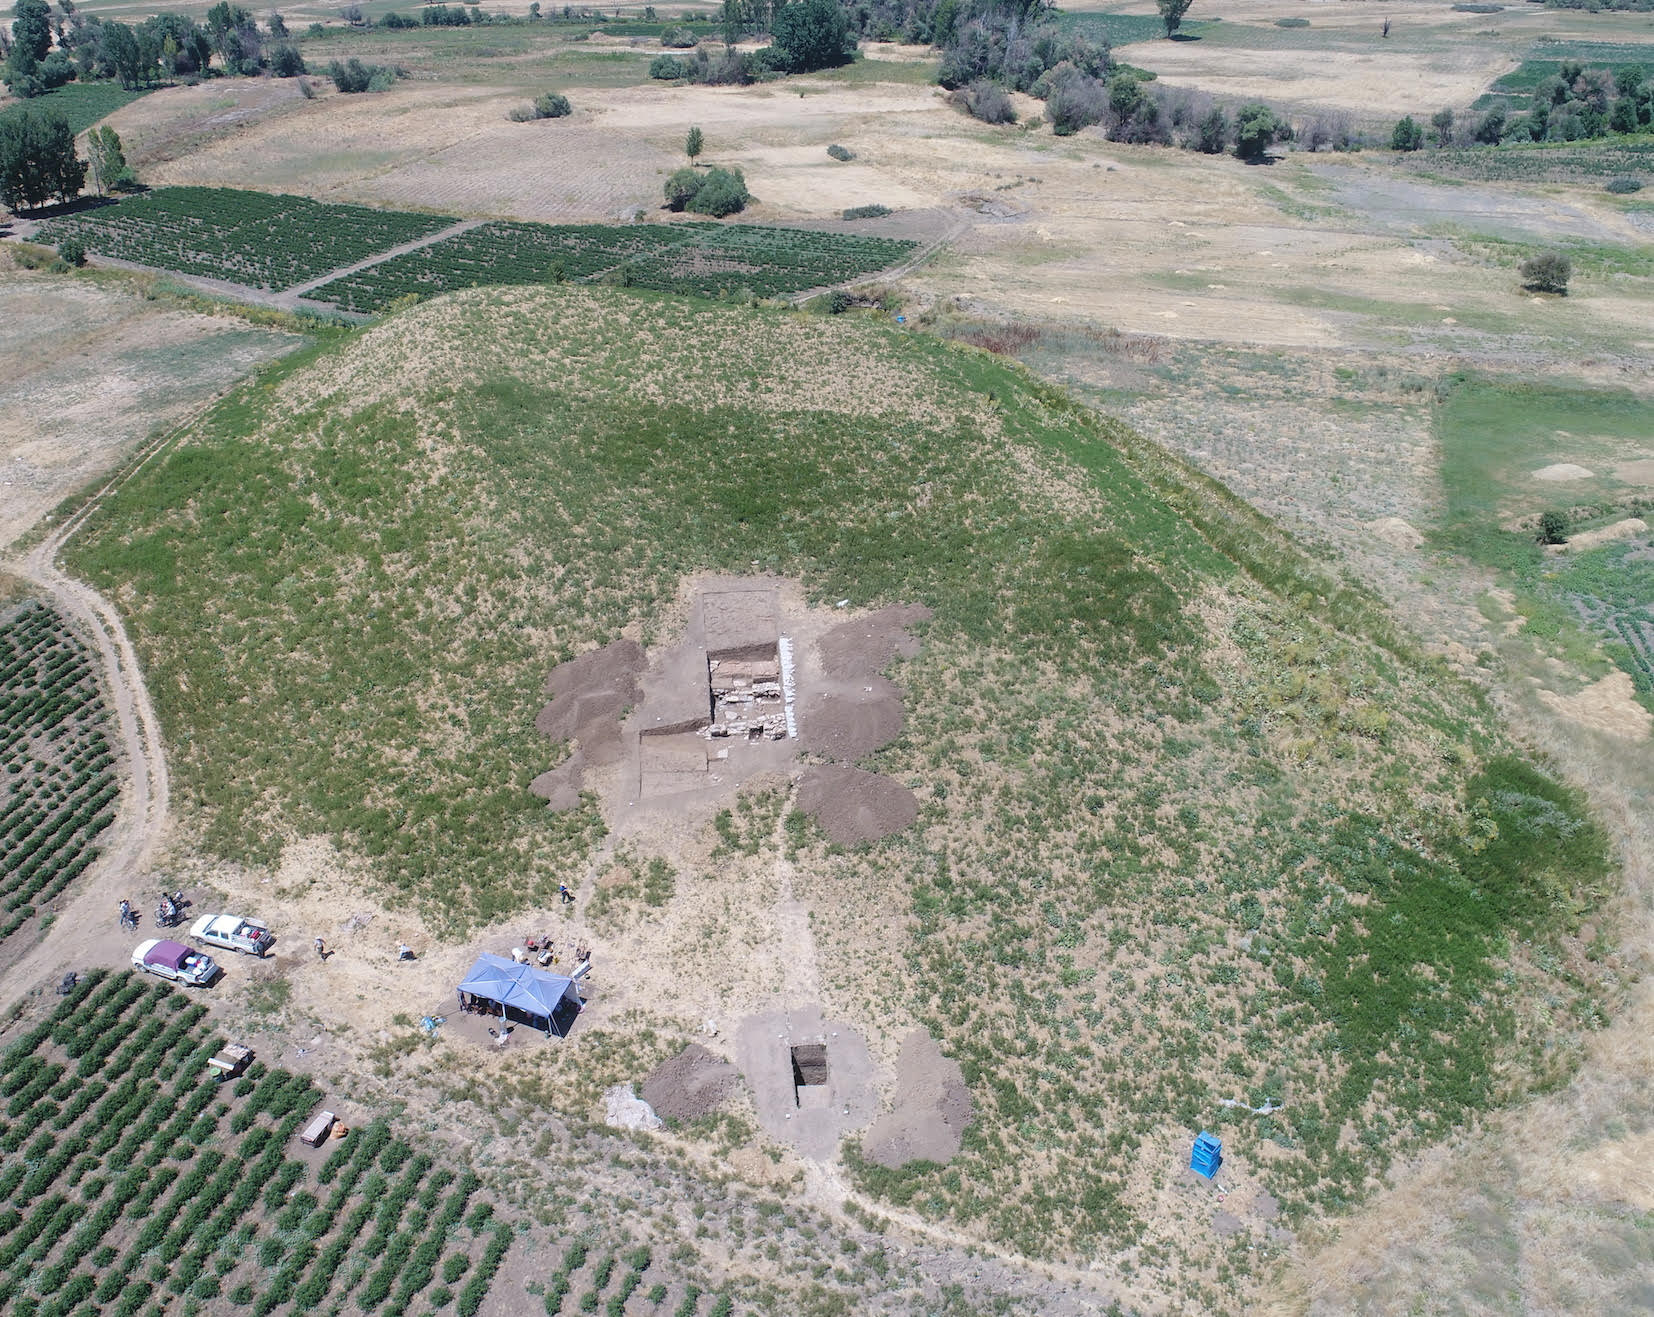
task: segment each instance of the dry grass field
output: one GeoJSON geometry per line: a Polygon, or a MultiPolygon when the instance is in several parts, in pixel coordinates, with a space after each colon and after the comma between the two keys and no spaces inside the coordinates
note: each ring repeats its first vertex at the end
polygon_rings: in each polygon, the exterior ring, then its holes
{"type": "MultiPolygon", "coordinates": [[[[1063,407],[988,359],[875,327],[724,307],[692,313],[587,290],[473,293],[400,315],[223,408],[161,477],[128,493],[80,559],[135,623],[188,799],[165,859],[168,875],[348,942],[324,975],[297,956],[234,981],[224,1012],[370,1108],[417,1093],[463,1114],[431,1137],[460,1137],[554,1229],[682,1237],[684,1275],[739,1276],[752,1311],[1174,1311],[1342,1314],[1645,1311],[1650,1300],[1654,740],[1623,660],[1544,599],[1563,562],[1511,565],[1477,536],[1514,533],[1559,504],[1593,527],[1646,511],[1654,419],[1654,223],[1647,203],[1576,175],[1493,182],[1418,158],[1285,152],[1266,165],[968,120],[931,84],[928,51],[874,46],[850,69],[739,89],[651,84],[654,41],[529,28],[347,33],[330,7],[282,11],[332,25],[305,56],[399,63],[410,76],[378,96],[262,79],[158,90],[111,117],[146,183],[239,186],[466,216],[597,222],[653,214],[691,123],[706,132],[706,163],[740,166],[756,198],[743,220],[828,225],[848,206],[891,206],[883,231],[948,242],[887,289],[913,327],[996,350],[1220,482],[1291,534],[1328,580],[1348,574],[1429,657],[1414,662],[1354,641],[1310,592],[1266,589],[1207,558],[1230,506],[1128,444],[1122,469],[1068,433],[1063,407]],[[698,572],[773,571],[802,604],[927,602],[938,610],[917,657],[898,665],[910,728],[869,763],[920,797],[916,829],[866,851],[841,851],[795,814],[787,779],[756,781],[732,803],[628,824],[628,799],[594,796],[549,829],[518,788],[555,758],[529,731],[547,663],[605,639],[670,640],[698,572]],[[1371,1104],[1332,1105],[1349,1056],[1304,1003],[1338,977],[1316,948],[1348,906],[1317,906],[1276,873],[1322,838],[1290,798],[1369,808],[1412,791],[1431,820],[1479,818],[1447,780],[1512,742],[1586,793],[1613,841],[1617,884],[1594,909],[1499,943],[1512,1016],[1484,1101],[1456,1108],[1403,1068],[1409,1048],[1381,1050],[1371,1104]],[[818,1006],[866,1037],[880,1102],[895,1096],[899,1044],[921,1024],[962,1064],[980,1120],[952,1165],[892,1173],[765,1134],[751,1100],[641,1142],[602,1131],[603,1088],[642,1077],[691,1038],[731,1056],[738,1027],[786,1000],[818,1006]],[[1023,580],[1064,537],[1124,536],[1122,572],[1177,619],[1153,653],[1102,673],[1061,647],[1036,661],[973,612],[972,577],[929,551],[950,506],[987,536],[1021,527],[997,584],[1082,611],[1083,562],[1023,580]],[[600,951],[589,1034],[567,1049],[480,1056],[472,1037],[417,1032],[474,952],[516,945],[530,916],[600,951]],[[748,468],[713,459],[729,486],[706,490],[653,417],[762,409],[768,396],[795,404],[769,431],[844,461],[789,495],[817,513],[775,525],[748,468]],[[646,442],[611,452],[623,481],[536,427],[610,395],[646,442]],[[207,514],[288,482],[301,492],[251,556],[207,514]],[[1178,1173],[1192,1128],[1222,1117],[1230,1161],[1222,1204],[1178,1173]],[[1523,291],[1516,265],[1551,244],[1574,256],[1566,299],[1523,291]],[[547,1208],[528,1183],[540,1161],[602,1186],[601,1203],[547,1208]],[[908,529],[901,569],[879,577],[822,527],[883,545],[887,519],[908,529]],[[555,462],[558,495],[535,501],[479,458],[485,445],[519,463],[555,462]],[[547,88],[570,95],[570,119],[514,125],[507,111],[547,88]],[[1458,400],[1501,395],[1471,463],[1458,400]],[[1211,679],[1198,711],[1172,708],[1191,653],[1211,679]],[[1579,417],[1517,440],[1530,384],[1553,414],[1579,417]],[[946,459],[922,437],[952,425],[975,436],[946,459]],[[1157,499],[1215,518],[1171,531],[1157,499]],[[441,856],[451,895],[431,897],[423,856],[441,856]],[[884,442],[925,478],[893,487],[884,442]],[[1593,473],[1565,486],[1533,477],[1565,462],[1593,473]],[[341,599],[360,636],[317,620],[341,599]],[[1293,946],[1273,970],[1253,942],[1293,946]],[[538,1141],[516,1123],[556,1113],[538,1141]]],[[[1134,39],[1115,52],[1168,84],[1372,125],[1470,104],[1543,41],[1654,47],[1654,17],[1507,7],[1477,15],[1434,0],[1200,0],[1182,42],[1134,39]]],[[[32,463],[33,500],[0,510],[3,542],[140,438],[296,341],[278,332],[153,304],[71,275],[0,274],[0,342],[29,364],[0,387],[0,453],[32,463]]],[[[1154,4],[1079,1],[1073,22],[1144,21],[1154,4]]],[[[1482,1040],[1484,1019],[1462,1016],[1412,1046],[1482,1040]]],[[[1601,571],[1631,572],[1647,537],[1601,571]]],[[[540,1310],[521,1283],[502,1312],[540,1310]]]]}

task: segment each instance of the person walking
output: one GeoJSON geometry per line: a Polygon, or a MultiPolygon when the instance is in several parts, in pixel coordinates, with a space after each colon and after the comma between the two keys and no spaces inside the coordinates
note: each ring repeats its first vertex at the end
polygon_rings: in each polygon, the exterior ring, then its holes
{"type": "Polygon", "coordinates": [[[573,903],[574,899],[572,892],[568,886],[564,883],[560,883],[559,888],[559,893],[562,903],[566,905],[573,903]]]}
{"type": "Polygon", "coordinates": [[[327,954],[323,938],[320,936],[316,936],[313,944],[319,960],[325,961],[327,954]]]}

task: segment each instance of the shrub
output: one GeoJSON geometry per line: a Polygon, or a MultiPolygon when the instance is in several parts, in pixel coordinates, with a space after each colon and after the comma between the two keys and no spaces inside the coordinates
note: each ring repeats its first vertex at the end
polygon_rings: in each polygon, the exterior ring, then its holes
{"type": "Polygon", "coordinates": [[[1214,105],[1197,123],[1190,141],[1195,150],[1207,154],[1221,154],[1227,145],[1229,137],[1229,121],[1221,106],[1214,105]]]}
{"type": "Polygon", "coordinates": [[[855,159],[855,153],[840,145],[834,144],[827,147],[827,153],[831,158],[843,162],[847,162],[855,159]]]}
{"type": "Polygon", "coordinates": [[[339,92],[352,94],[385,91],[395,82],[396,71],[390,67],[364,65],[360,59],[353,57],[344,62],[334,61],[328,67],[328,76],[334,83],[339,92]]]}
{"type": "Polygon", "coordinates": [[[1235,130],[1237,155],[1244,160],[1255,161],[1263,158],[1268,146],[1290,132],[1290,128],[1265,105],[1253,103],[1244,106],[1237,112],[1235,130]]]}
{"type": "Polygon", "coordinates": [[[86,260],[86,249],[84,241],[77,237],[70,236],[63,239],[58,245],[58,255],[66,264],[77,267],[85,266],[86,260]]]}
{"type": "Polygon", "coordinates": [[[292,42],[281,42],[274,47],[270,59],[270,69],[277,77],[288,78],[304,75],[307,71],[299,46],[292,42]]]}
{"type": "Polygon", "coordinates": [[[1524,287],[1530,290],[1560,294],[1566,294],[1571,276],[1571,260],[1565,253],[1546,250],[1522,262],[1520,269],[1524,287]]]}
{"type": "Polygon", "coordinates": [[[512,122],[525,122],[569,116],[573,112],[570,103],[565,96],[555,93],[545,93],[535,98],[530,106],[513,109],[508,116],[512,122]]]}
{"type": "Polygon", "coordinates": [[[985,79],[978,79],[955,93],[951,99],[972,117],[988,124],[1006,124],[1015,122],[1017,116],[1008,96],[1003,87],[996,83],[985,79]]]}
{"type": "Polygon", "coordinates": [[[1605,190],[1610,193],[1618,195],[1627,195],[1640,191],[1643,185],[1639,179],[1631,176],[1621,176],[1611,179],[1605,186],[1605,190]]]}
{"type": "Polygon", "coordinates": [[[1559,545],[1567,542],[1569,525],[1569,517],[1559,510],[1548,510],[1541,515],[1539,523],[1539,542],[1549,545],[1559,545]]]}
{"type": "Polygon", "coordinates": [[[700,185],[684,206],[688,212],[719,218],[742,211],[750,199],[742,173],[738,168],[726,169],[714,167],[702,179],[700,185]]]}
{"type": "Polygon", "coordinates": [[[1404,116],[1393,128],[1390,145],[1392,151],[1411,152],[1419,150],[1424,143],[1424,130],[1411,116],[1404,116]]]}
{"type": "Polygon", "coordinates": [[[666,207],[671,210],[681,212],[695,199],[705,180],[705,176],[691,166],[686,166],[674,172],[666,181],[664,189],[666,207]]]}
{"type": "Polygon", "coordinates": [[[690,49],[696,47],[699,43],[699,39],[688,27],[670,27],[663,30],[660,39],[662,47],[674,49],[690,49]]]}
{"type": "Polygon", "coordinates": [[[1275,19],[1275,26],[1286,29],[1299,29],[1311,26],[1310,19],[1299,17],[1286,17],[1275,19]]]}
{"type": "Polygon", "coordinates": [[[648,69],[648,75],[651,79],[669,81],[683,79],[686,75],[687,71],[683,62],[671,55],[662,54],[652,60],[648,69]]]}
{"type": "Polygon", "coordinates": [[[842,213],[842,219],[849,221],[881,217],[892,213],[891,208],[875,203],[846,209],[842,213]]]}

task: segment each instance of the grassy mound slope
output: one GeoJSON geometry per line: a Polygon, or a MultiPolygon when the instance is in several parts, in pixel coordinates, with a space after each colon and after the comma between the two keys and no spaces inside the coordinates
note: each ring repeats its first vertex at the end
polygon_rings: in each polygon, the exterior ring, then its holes
{"type": "MultiPolygon", "coordinates": [[[[996,359],[874,324],[567,287],[475,291],[407,312],[247,387],[120,493],[78,553],[77,567],[124,600],[177,754],[175,780],[223,854],[266,859],[290,836],[323,831],[374,860],[387,887],[454,927],[544,899],[581,865],[602,825],[594,805],[557,820],[525,791],[549,758],[531,723],[547,668],[628,628],[650,641],[687,572],[761,568],[801,579],[816,598],[928,603],[936,612],[921,656],[900,666],[910,724],[873,765],[912,785],[923,803],[917,827],[871,850],[839,853],[796,817],[787,826],[836,1005],[890,1030],[924,1022],[963,1063],[979,1115],[953,1165],[856,1170],[873,1193],[1036,1253],[1088,1256],[1138,1243],[1131,1264],[1194,1294],[1232,1278],[1198,1205],[1168,1193],[1195,1129],[1220,1128],[1236,1161],[1298,1216],[1358,1194],[1401,1148],[1563,1064],[1596,1010],[1569,935],[1607,869],[1601,837],[1569,794],[1507,752],[1486,709],[1462,686],[1390,642],[1368,601],[1320,576],[1261,519],[1124,430],[1105,425],[996,359]],[[1226,1097],[1283,1109],[1265,1116],[1220,1105],[1226,1097]]],[[[686,949],[702,967],[721,959],[705,944],[686,949]]]]}

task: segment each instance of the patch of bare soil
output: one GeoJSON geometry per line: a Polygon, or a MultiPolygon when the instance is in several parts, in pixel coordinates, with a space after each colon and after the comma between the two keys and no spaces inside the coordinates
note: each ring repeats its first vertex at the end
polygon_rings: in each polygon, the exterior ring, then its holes
{"type": "Polygon", "coordinates": [[[1564,482],[1594,478],[1594,471],[1574,463],[1556,463],[1534,471],[1532,478],[1537,481],[1546,482],[1564,482]]]}
{"type": "Polygon", "coordinates": [[[864,1156],[876,1163],[893,1169],[916,1160],[946,1164],[959,1150],[964,1130],[972,1117],[972,1103],[958,1063],[945,1056],[934,1039],[924,1029],[915,1029],[903,1039],[898,1060],[894,1108],[871,1125],[863,1141],[864,1156]]]}
{"type": "Polygon", "coordinates": [[[917,816],[918,802],[913,792],[889,777],[843,765],[818,765],[807,768],[800,781],[797,802],[800,809],[814,819],[837,845],[854,846],[882,839],[911,825],[917,816]]]}
{"type": "Polygon", "coordinates": [[[530,785],[531,791],[545,799],[553,810],[572,809],[577,803],[586,765],[607,766],[622,758],[620,720],[624,710],[638,701],[638,678],[647,663],[642,649],[635,641],[622,639],[559,666],[547,679],[547,691],[553,698],[536,716],[535,728],[554,741],[576,743],[576,749],[562,765],[538,776],[530,785]]]}
{"type": "Polygon", "coordinates": [[[1654,729],[1654,717],[1637,701],[1631,676],[1623,672],[1615,672],[1573,696],[1563,696],[1547,690],[1539,691],[1539,698],[1548,708],[1582,728],[1634,741],[1646,741],[1654,729]]]}
{"type": "Polygon", "coordinates": [[[921,606],[892,606],[836,626],[821,637],[818,648],[823,682],[802,700],[804,748],[841,761],[855,761],[877,750],[900,734],[904,721],[901,692],[895,684],[878,674],[897,657],[912,658],[918,651],[918,641],[907,628],[930,617],[930,610],[921,606]]]}
{"type": "Polygon", "coordinates": [[[740,1089],[740,1075],[735,1067],[698,1043],[690,1043],[682,1052],[662,1063],[642,1082],[641,1095],[660,1117],[680,1120],[691,1120],[712,1113],[740,1089]]]}

